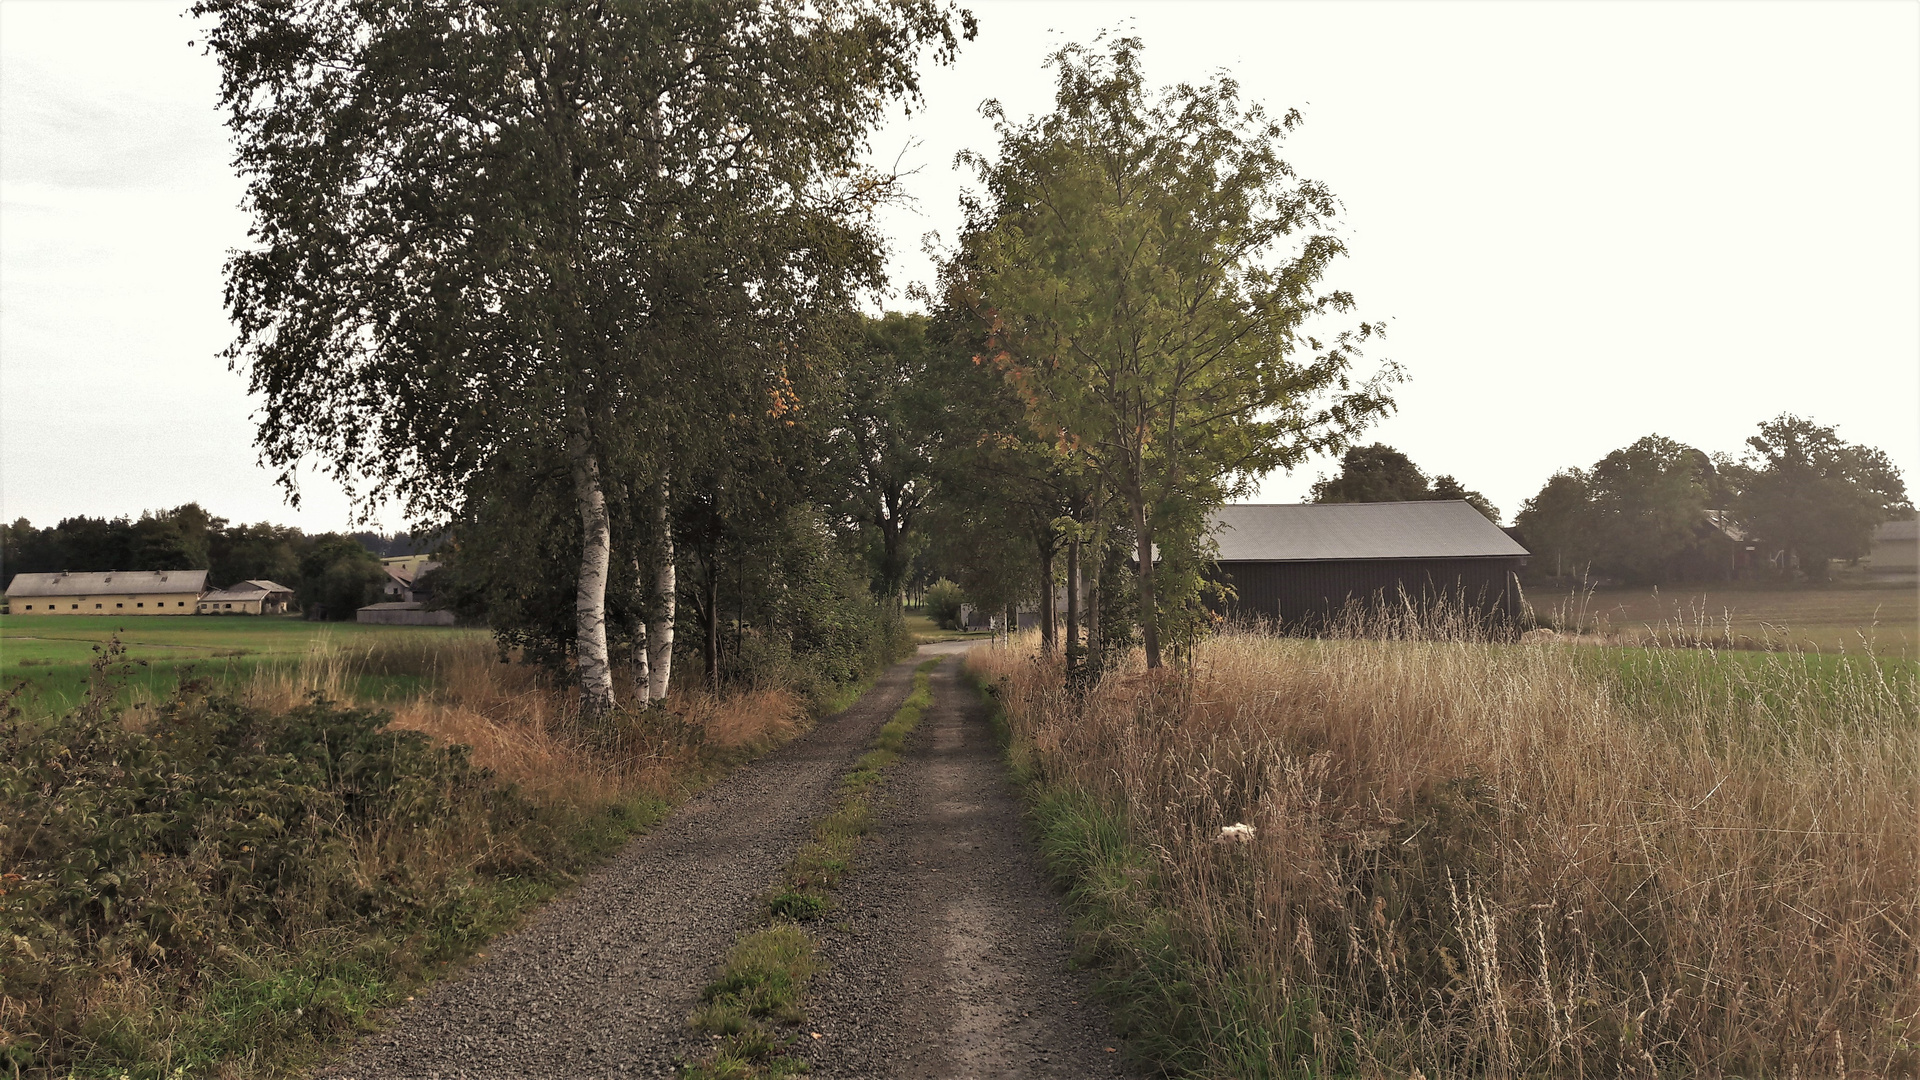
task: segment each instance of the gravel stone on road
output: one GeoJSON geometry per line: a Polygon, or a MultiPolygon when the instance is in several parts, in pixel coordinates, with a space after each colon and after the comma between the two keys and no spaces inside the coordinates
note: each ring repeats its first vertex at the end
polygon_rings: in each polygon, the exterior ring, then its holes
{"type": "MultiPolygon", "coordinates": [[[[350,1080],[585,1080],[671,1076],[711,1045],[686,1023],[716,965],[738,934],[759,924],[762,897],[830,804],[837,781],[909,692],[916,661],[966,651],[971,641],[922,646],[919,658],[893,666],[861,701],[801,738],[720,780],[490,949],[490,956],[420,994],[321,1076],[350,1080]]],[[[828,919],[812,926],[827,968],[815,977],[796,1051],[808,1059],[813,1075],[832,1079],[1130,1077],[1085,977],[1070,970],[1066,918],[1029,837],[982,704],[951,659],[932,674],[935,699],[886,781],[876,827],[865,839],[828,919]]]]}
{"type": "Polygon", "coordinates": [[[948,1078],[1093,1078],[1135,1076],[1122,1062],[1106,1011],[1093,1001],[1088,979],[1071,969],[1067,917],[1031,840],[983,704],[952,661],[934,672],[935,706],[924,716],[902,761],[891,770],[878,826],[863,845],[827,928],[820,933],[827,970],[814,978],[807,1029],[823,1036],[803,1048],[814,1075],[842,1080],[948,1078]]]}
{"type": "Polygon", "coordinates": [[[912,661],[891,668],[859,702],[794,741],[712,785],[539,913],[523,928],[496,941],[485,958],[390,1014],[385,1029],[367,1036],[344,1062],[320,1073],[345,1080],[671,1077],[678,1061],[698,1056],[704,1046],[686,1022],[717,963],[738,932],[759,917],[759,899],[828,806],[838,779],[911,689],[912,661]]]}

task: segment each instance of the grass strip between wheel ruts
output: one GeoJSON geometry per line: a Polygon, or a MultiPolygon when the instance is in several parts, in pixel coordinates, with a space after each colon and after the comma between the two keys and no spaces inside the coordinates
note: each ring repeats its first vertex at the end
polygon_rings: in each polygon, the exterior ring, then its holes
{"type": "Polygon", "coordinates": [[[887,769],[899,759],[907,740],[933,699],[929,673],[945,659],[937,658],[917,665],[910,694],[840,781],[831,808],[813,824],[812,835],[785,868],[767,901],[767,925],[740,937],[724,957],[717,978],[702,991],[703,1004],[690,1019],[691,1026],[716,1038],[712,1052],[684,1069],[686,1080],[736,1080],[787,1076],[807,1071],[807,1062],[789,1052],[798,1036],[779,1029],[796,1027],[805,1021],[803,1000],[808,982],[819,969],[814,940],[800,923],[821,918],[833,908],[831,895],[851,869],[855,850],[874,822],[873,792],[887,769]]]}

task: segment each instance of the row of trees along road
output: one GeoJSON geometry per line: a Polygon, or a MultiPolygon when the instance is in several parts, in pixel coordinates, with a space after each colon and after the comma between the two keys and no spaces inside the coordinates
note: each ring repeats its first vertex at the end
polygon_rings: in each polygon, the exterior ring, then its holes
{"type": "Polygon", "coordinates": [[[1091,548],[1097,592],[1123,535],[1134,561],[1133,610],[1149,667],[1162,666],[1162,622],[1196,618],[1205,513],[1270,470],[1335,447],[1391,404],[1383,389],[1396,372],[1356,384],[1348,376],[1360,344],[1382,328],[1362,321],[1323,340],[1311,332],[1316,317],[1349,315],[1353,298],[1320,283],[1344,247],[1331,228],[1336,200],[1321,184],[1298,178],[1279,153],[1299,115],[1271,118],[1227,77],[1152,93],[1142,80],[1139,39],[1119,37],[1102,52],[1070,44],[1052,56],[1057,102],[1048,115],[1017,122],[989,102],[999,139],[997,158],[967,154],[985,189],[968,203],[966,229],[943,277],[947,313],[983,336],[978,360],[1002,373],[1018,397],[1022,421],[982,432],[979,440],[1012,518],[1036,530],[1047,513],[1067,556],[1069,665],[1080,659],[1080,565],[1091,548]]]}
{"type": "Polygon", "coordinates": [[[228,263],[227,303],[238,333],[229,355],[265,402],[257,444],[291,491],[295,464],[315,456],[361,500],[397,498],[414,520],[477,519],[492,526],[493,551],[515,561],[494,576],[543,575],[533,556],[560,555],[542,534],[563,504],[578,524],[567,546],[575,569],[570,647],[589,718],[614,705],[607,604],[610,587],[627,590],[628,645],[648,696],[666,688],[676,594],[675,525],[691,519],[738,530],[742,504],[756,504],[779,523],[783,492],[760,489],[757,465],[782,453],[781,429],[812,388],[858,290],[879,283],[882,252],[868,213],[892,185],[859,162],[866,134],[890,104],[917,96],[919,54],[950,58],[972,17],[928,0],[853,0],[821,6],[775,0],[665,0],[647,4],[426,2],[395,7],[326,0],[294,6],[200,0],[247,191],[254,244],[228,263]]]}
{"type": "Polygon", "coordinates": [[[1058,560],[1089,590],[1069,589],[1067,648],[1073,663],[1129,646],[1137,624],[1151,666],[1198,627],[1205,512],[1270,470],[1333,449],[1389,407],[1395,367],[1356,381],[1351,367],[1378,324],[1351,321],[1352,297],[1321,282],[1341,253],[1331,192],[1293,174],[1279,147],[1299,119],[1242,103],[1231,79],[1150,92],[1132,37],[1057,52],[1055,110],[1022,123],[997,110],[998,156],[967,155],[983,184],[925,315],[859,316],[853,301],[881,282],[881,250],[869,212],[894,193],[893,180],[859,164],[867,132],[888,106],[917,100],[919,57],[945,62],[974,30],[970,14],[924,0],[504,4],[431,2],[390,9],[326,0],[290,8],[201,0],[252,212],[254,245],[229,261],[227,302],[239,332],[228,354],[266,403],[257,443],[292,495],[295,465],[314,457],[363,502],[398,499],[413,521],[452,528],[443,591],[529,655],[574,667],[589,717],[614,705],[613,659],[624,650],[642,703],[667,689],[677,624],[698,629],[707,679],[720,681],[724,633],[742,653],[746,626],[780,626],[787,642],[839,640],[856,613],[845,579],[850,555],[866,560],[866,589],[897,610],[908,581],[932,568],[963,580],[975,602],[996,607],[1050,594],[1058,560]]]}

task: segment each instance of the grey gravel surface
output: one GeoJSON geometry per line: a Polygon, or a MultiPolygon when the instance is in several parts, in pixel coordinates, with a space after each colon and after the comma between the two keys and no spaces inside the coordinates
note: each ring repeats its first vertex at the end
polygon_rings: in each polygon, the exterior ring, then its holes
{"type": "Polygon", "coordinates": [[[543,909],[530,924],[496,942],[488,957],[393,1013],[382,1031],[370,1035],[341,1063],[321,1075],[362,1080],[394,1078],[569,1078],[674,1076],[676,1062],[698,1054],[702,1046],[685,1022],[716,963],[739,931],[757,917],[759,899],[828,804],[837,779],[896,709],[910,687],[913,664],[908,661],[892,668],[860,702],[801,738],[711,786],[572,890],[543,909]]]}
{"type": "MultiPolygon", "coordinates": [[[[1129,1076],[1084,978],[1069,969],[1065,916],[1029,839],[981,703],[951,658],[933,673],[935,701],[888,780],[877,827],[865,841],[830,922],[816,927],[827,969],[815,978],[798,1046],[816,1076],[828,1078],[1096,1078],[1129,1076]]],[[[759,923],[759,900],[829,803],[834,784],[906,696],[914,661],[893,667],[858,704],[804,737],[710,787],[458,976],[428,989],[322,1076],[355,1080],[669,1077],[710,1045],[685,1025],[699,992],[738,933],[759,923]]],[[[922,646],[920,659],[963,651],[972,643],[922,646]]]]}
{"type": "Polygon", "coordinates": [[[837,926],[820,934],[828,970],[815,977],[804,1046],[814,1075],[835,1078],[1085,1078],[1130,1076],[1113,1039],[1107,1014],[1092,999],[1086,978],[1070,969],[1065,915],[1026,830],[983,706],[952,660],[934,673],[935,706],[924,717],[901,763],[891,771],[878,827],[862,846],[855,872],[840,892],[837,926]]]}

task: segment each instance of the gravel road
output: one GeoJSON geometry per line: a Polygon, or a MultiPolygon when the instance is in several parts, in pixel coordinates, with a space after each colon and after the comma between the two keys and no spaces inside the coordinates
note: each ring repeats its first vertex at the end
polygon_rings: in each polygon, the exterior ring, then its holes
{"type": "Polygon", "coordinates": [[[828,970],[815,978],[809,1011],[809,1058],[814,1075],[837,1078],[1097,1078],[1135,1075],[1122,1065],[1105,1011],[1092,1001],[1086,980],[1069,969],[1065,915],[1021,821],[1021,811],[978,696],[951,661],[934,672],[935,707],[925,715],[904,759],[890,775],[880,826],[861,849],[856,870],[841,891],[837,927],[820,935],[828,970]]]}
{"type": "Polygon", "coordinates": [[[759,914],[758,901],[827,806],[838,778],[905,698],[913,677],[911,662],[894,666],[860,702],[781,749],[733,773],[700,794],[568,893],[543,909],[526,927],[495,942],[487,958],[392,1013],[384,1030],[369,1036],[343,1062],[320,1075],[358,1080],[397,1078],[526,1078],[671,1077],[677,1060],[698,1055],[703,1044],[685,1025],[699,993],[736,934],[759,914]]]}
{"type": "MultiPolygon", "coordinates": [[[[322,1076],[345,1080],[670,1077],[706,1045],[685,1023],[721,954],[759,915],[758,900],[826,807],[836,781],[910,689],[913,661],[892,668],[859,703],[802,738],[717,782],[519,930],[497,941],[486,959],[421,994],[322,1076]]],[[[951,659],[933,674],[935,701],[889,778],[878,828],[868,838],[840,895],[841,910],[818,932],[828,969],[815,978],[803,1046],[815,1076],[838,1078],[1124,1077],[1105,1014],[1093,1004],[1083,979],[1068,970],[1064,916],[1027,837],[982,707],[951,659]]],[[[922,647],[920,658],[963,651],[969,642],[922,647]]]]}

